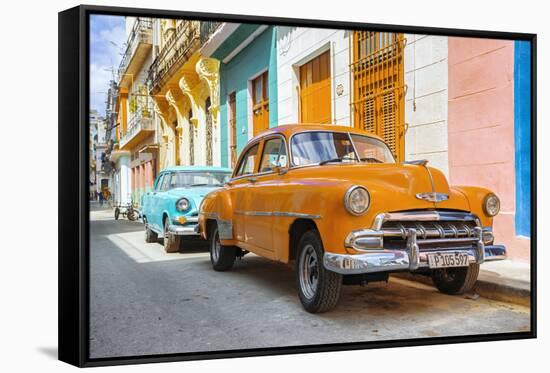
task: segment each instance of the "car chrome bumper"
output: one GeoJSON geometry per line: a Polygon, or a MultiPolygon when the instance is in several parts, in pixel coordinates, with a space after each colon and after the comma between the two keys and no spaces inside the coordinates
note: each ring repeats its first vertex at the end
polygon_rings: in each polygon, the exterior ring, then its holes
{"type": "Polygon", "coordinates": [[[198,217],[186,218],[186,222],[184,225],[176,224],[171,224],[168,228],[169,233],[175,235],[183,235],[187,236],[192,235],[199,235],[198,229],[199,229],[198,221],[198,217]]]}
{"type": "Polygon", "coordinates": [[[356,274],[378,272],[407,271],[415,271],[420,268],[428,268],[428,254],[447,253],[468,254],[469,262],[481,264],[485,261],[501,260],[506,258],[506,248],[501,245],[493,245],[494,237],[491,227],[482,227],[478,218],[474,214],[461,212],[435,211],[413,211],[410,212],[384,213],[377,215],[371,229],[361,229],[350,232],[345,241],[345,247],[353,253],[347,254],[339,254],[326,252],[323,261],[326,269],[343,274],[356,274]]]}
{"type": "Polygon", "coordinates": [[[438,250],[434,250],[411,253],[406,250],[382,250],[358,254],[336,254],[328,252],[324,253],[324,267],[329,270],[343,274],[355,274],[391,271],[415,270],[428,267],[428,254],[447,253],[468,254],[470,263],[481,263],[484,261],[502,260],[506,258],[506,248],[502,245],[483,246],[483,253],[480,259],[478,248],[458,248],[438,250]]]}

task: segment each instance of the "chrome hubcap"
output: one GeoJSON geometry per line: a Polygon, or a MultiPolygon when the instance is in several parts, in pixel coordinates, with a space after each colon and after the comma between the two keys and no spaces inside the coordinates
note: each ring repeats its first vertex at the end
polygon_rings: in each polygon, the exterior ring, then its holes
{"type": "Polygon", "coordinates": [[[217,230],[213,240],[211,248],[212,257],[215,263],[216,262],[220,259],[219,258],[221,249],[220,239],[219,241],[219,235],[217,230]]]}
{"type": "Polygon", "coordinates": [[[313,246],[313,245],[309,244],[305,246],[301,252],[299,264],[299,278],[301,290],[304,296],[309,299],[313,298],[317,290],[319,275],[319,263],[316,251],[313,246]]]}

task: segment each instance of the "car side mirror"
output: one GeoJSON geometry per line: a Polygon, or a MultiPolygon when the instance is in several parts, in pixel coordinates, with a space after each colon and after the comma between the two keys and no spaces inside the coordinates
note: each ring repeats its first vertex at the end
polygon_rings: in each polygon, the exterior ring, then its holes
{"type": "Polygon", "coordinates": [[[274,166],[272,169],[272,170],[280,175],[283,175],[287,173],[288,171],[288,167],[278,166],[274,166]]]}

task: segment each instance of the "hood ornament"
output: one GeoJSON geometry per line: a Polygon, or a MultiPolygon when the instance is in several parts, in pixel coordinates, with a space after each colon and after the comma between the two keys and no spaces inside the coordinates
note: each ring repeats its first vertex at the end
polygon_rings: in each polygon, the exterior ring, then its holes
{"type": "Polygon", "coordinates": [[[416,196],[417,199],[425,200],[431,202],[441,202],[449,199],[449,195],[447,194],[435,192],[425,192],[423,193],[417,193],[416,196]]]}

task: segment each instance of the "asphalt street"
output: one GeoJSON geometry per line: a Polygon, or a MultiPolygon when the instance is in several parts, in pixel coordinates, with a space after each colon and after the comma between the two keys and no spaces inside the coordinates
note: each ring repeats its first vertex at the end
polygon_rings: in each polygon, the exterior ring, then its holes
{"type": "Polygon", "coordinates": [[[206,246],[199,241],[174,254],[165,254],[160,243],[145,243],[143,224],[125,219],[114,221],[112,211],[94,208],[91,215],[90,279],[90,354],[92,358],[302,345],[428,337],[529,331],[529,308],[471,296],[450,296],[439,293],[433,287],[392,277],[388,283],[374,283],[367,286],[344,286],[340,302],[336,309],[328,313],[312,315],[302,309],[295,288],[292,266],[272,262],[250,254],[235,263],[233,270],[221,273],[212,270],[206,246]]]}

